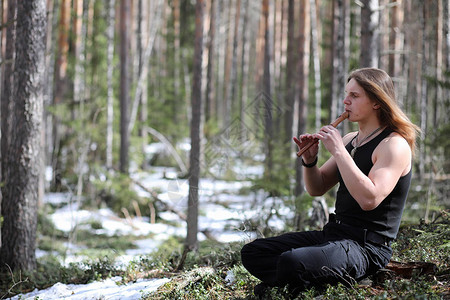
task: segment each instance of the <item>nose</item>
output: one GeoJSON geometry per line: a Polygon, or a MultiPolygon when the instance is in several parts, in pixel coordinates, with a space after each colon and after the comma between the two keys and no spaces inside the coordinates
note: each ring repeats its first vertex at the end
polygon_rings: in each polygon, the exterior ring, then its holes
{"type": "Polygon", "coordinates": [[[343,101],[344,104],[347,105],[351,104],[351,102],[349,98],[349,96],[346,96],[343,101]]]}

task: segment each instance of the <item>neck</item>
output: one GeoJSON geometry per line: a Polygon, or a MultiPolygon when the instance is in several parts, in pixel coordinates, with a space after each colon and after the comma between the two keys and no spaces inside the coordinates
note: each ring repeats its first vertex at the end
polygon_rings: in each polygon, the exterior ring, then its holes
{"type": "Polygon", "coordinates": [[[369,135],[375,130],[381,126],[380,122],[377,120],[372,120],[374,121],[361,122],[360,121],[358,125],[359,127],[359,136],[364,137],[368,136],[369,135]]]}

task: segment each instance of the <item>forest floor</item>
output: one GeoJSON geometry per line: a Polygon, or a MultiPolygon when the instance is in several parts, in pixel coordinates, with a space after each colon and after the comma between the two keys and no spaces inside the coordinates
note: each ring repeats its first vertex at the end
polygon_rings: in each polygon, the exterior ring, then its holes
{"type": "MultiPolygon", "coordinates": [[[[95,210],[87,209],[68,194],[49,194],[39,215],[38,236],[38,268],[34,273],[21,272],[0,274],[0,299],[96,299],[256,299],[252,290],[259,281],[245,270],[240,261],[240,250],[245,243],[256,237],[255,220],[265,219],[273,233],[285,230],[286,220],[292,219],[292,212],[284,207],[280,199],[263,197],[255,191],[251,192],[251,181],[237,181],[203,180],[200,198],[200,243],[198,252],[188,252],[182,269],[178,270],[183,253],[186,226],[175,213],[161,212],[156,223],[145,217],[131,217],[125,213],[122,218],[105,207],[95,210]]],[[[296,299],[450,299],[450,211],[442,210],[429,222],[402,224],[397,240],[392,245],[394,252],[391,263],[387,268],[361,282],[345,282],[336,286],[329,285],[304,291],[296,299]]],[[[148,190],[157,190],[160,198],[182,211],[185,197],[188,192],[187,182],[176,178],[170,169],[157,169],[143,177],[137,174],[134,179],[143,185],[138,189],[142,197],[148,197],[148,190]]],[[[275,288],[267,292],[266,299],[293,299],[286,289],[275,288]]]]}

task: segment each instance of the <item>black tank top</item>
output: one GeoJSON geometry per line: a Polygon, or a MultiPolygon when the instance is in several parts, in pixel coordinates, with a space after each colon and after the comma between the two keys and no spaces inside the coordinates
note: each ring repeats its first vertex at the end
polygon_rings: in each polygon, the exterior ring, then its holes
{"type": "MultiPolygon", "coordinates": [[[[350,194],[345,185],[339,171],[338,172],[339,182],[340,184],[337,192],[336,201],[336,219],[344,223],[373,231],[387,237],[392,239],[396,238],[400,224],[401,219],[411,180],[412,171],[399,179],[393,190],[375,209],[368,211],[364,211],[350,194]]],[[[373,152],[379,143],[393,131],[386,128],[383,132],[367,143],[358,148],[355,154],[354,159],[355,163],[364,174],[368,175],[373,165],[371,157],[373,152]]],[[[350,141],[345,147],[349,153],[353,148],[350,141]]]]}

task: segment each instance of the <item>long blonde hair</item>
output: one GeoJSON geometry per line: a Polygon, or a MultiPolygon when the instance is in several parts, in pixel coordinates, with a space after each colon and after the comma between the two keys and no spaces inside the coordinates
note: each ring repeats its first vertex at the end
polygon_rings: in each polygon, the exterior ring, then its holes
{"type": "Polygon", "coordinates": [[[390,76],[385,71],[375,68],[363,68],[352,71],[347,80],[349,81],[353,78],[365,91],[370,99],[380,105],[379,114],[379,118],[381,125],[386,126],[401,135],[408,143],[413,154],[416,147],[416,135],[420,132],[420,128],[410,121],[406,114],[401,109],[396,101],[394,85],[390,76]]]}

